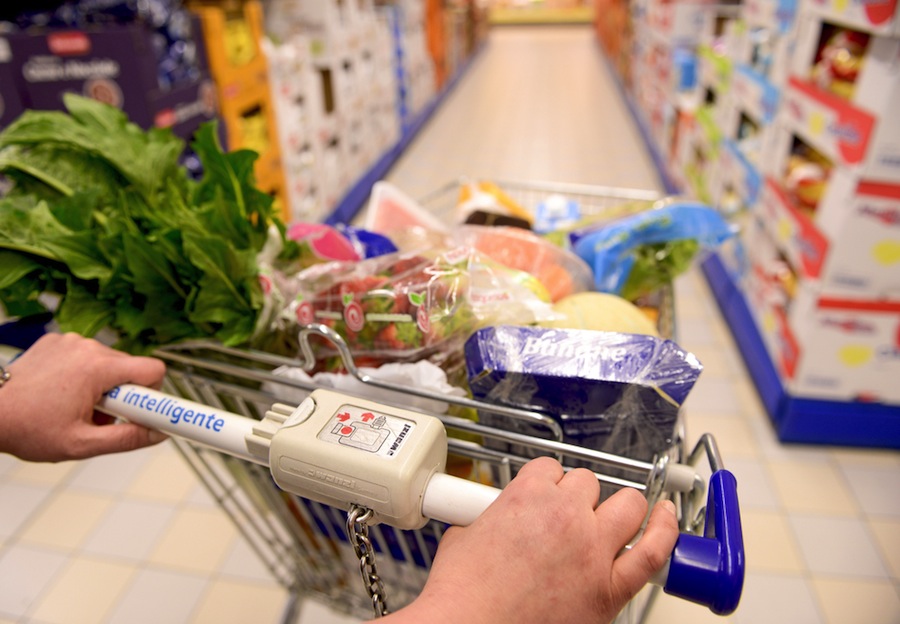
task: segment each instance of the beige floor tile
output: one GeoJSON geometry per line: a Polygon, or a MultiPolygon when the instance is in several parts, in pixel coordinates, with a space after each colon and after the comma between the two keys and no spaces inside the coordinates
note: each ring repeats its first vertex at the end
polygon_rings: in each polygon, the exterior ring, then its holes
{"type": "Polygon", "coordinates": [[[136,572],[132,566],[95,559],[79,558],[73,560],[56,581],[47,589],[46,596],[33,614],[33,618],[43,624],[95,624],[102,621],[119,599],[122,592],[136,572]]]}
{"type": "Polygon", "coordinates": [[[656,602],[652,605],[645,624],[731,624],[735,621],[729,616],[724,617],[714,614],[707,608],[660,592],[656,602]]]}
{"type": "Polygon", "coordinates": [[[211,586],[199,605],[195,615],[191,620],[192,624],[245,624],[249,622],[277,622],[287,603],[287,595],[285,591],[270,584],[228,581],[218,581],[211,586]]]}
{"type": "Polygon", "coordinates": [[[900,454],[895,450],[867,449],[837,448],[831,449],[831,454],[834,459],[845,466],[879,467],[900,469],[900,454]]]}
{"type": "Polygon", "coordinates": [[[880,549],[880,553],[895,580],[900,581],[900,520],[880,520],[870,520],[868,524],[874,536],[876,543],[880,549]]]}
{"type": "Polygon", "coordinates": [[[704,378],[711,377],[733,379],[739,378],[744,374],[742,365],[737,359],[733,351],[723,349],[719,346],[703,345],[699,345],[690,350],[703,365],[703,370],[702,374],[704,378]]]}
{"type": "Polygon", "coordinates": [[[887,581],[864,581],[848,578],[820,578],[812,578],[812,585],[825,613],[826,624],[846,624],[851,623],[880,624],[897,624],[900,620],[900,600],[895,586],[887,581]]]}
{"type": "Polygon", "coordinates": [[[21,533],[21,541],[50,547],[68,549],[76,549],[99,523],[112,505],[111,497],[75,492],[62,492],[47,504],[21,533]]]}
{"type": "Polygon", "coordinates": [[[782,514],[770,511],[741,509],[741,516],[747,569],[756,572],[775,572],[798,573],[804,571],[804,564],[797,544],[789,525],[782,514]]]}
{"type": "Polygon", "coordinates": [[[127,494],[135,498],[177,504],[183,501],[192,491],[198,481],[196,476],[183,459],[173,450],[169,452],[162,452],[151,459],[141,470],[127,488],[127,494]]]}
{"type": "Polygon", "coordinates": [[[46,463],[22,462],[8,474],[8,479],[18,482],[51,487],[63,482],[77,467],[79,463],[73,462],[46,463]]]}
{"type": "Polygon", "coordinates": [[[724,418],[704,413],[689,411],[686,416],[686,423],[688,440],[693,441],[704,433],[712,433],[715,438],[724,463],[727,467],[729,459],[736,458],[756,458],[759,454],[758,446],[747,423],[738,418],[724,418]]]}
{"type": "Polygon", "coordinates": [[[156,564],[198,573],[209,573],[217,570],[233,547],[233,543],[238,535],[234,526],[220,509],[188,509],[178,513],[147,559],[156,564]]]}
{"type": "Polygon", "coordinates": [[[775,460],[768,463],[771,478],[781,503],[785,509],[792,512],[819,513],[834,515],[856,516],[859,510],[855,500],[842,477],[830,462],[816,461],[775,460]]]}

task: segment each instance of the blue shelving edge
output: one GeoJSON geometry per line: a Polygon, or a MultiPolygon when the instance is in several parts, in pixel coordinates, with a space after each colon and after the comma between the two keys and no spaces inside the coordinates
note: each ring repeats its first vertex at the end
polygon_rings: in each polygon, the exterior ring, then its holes
{"type": "MultiPolygon", "coordinates": [[[[839,445],[879,448],[900,449],[900,407],[876,403],[834,401],[795,397],[786,391],[779,372],[772,360],[742,291],[734,282],[717,254],[711,253],[701,264],[702,271],[735,340],[756,389],[781,441],[791,443],[839,445]]],[[[681,191],[668,174],[665,160],[655,144],[641,112],[625,89],[598,42],[597,49],[647,148],[666,193],[678,195],[681,191]]]]}
{"type": "Polygon", "coordinates": [[[402,129],[401,136],[397,143],[389,149],[352,185],[329,215],[324,219],[324,223],[331,225],[342,223],[350,223],[366,203],[374,184],[384,178],[390,169],[460,81],[481,54],[486,44],[482,45],[474,51],[423,110],[402,129]]]}

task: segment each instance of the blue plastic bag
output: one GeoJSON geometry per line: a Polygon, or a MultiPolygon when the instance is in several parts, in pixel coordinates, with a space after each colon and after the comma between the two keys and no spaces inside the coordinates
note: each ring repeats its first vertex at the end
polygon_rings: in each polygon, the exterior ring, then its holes
{"type": "Polygon", "coordinates": [[[595,286],[598,291],[620,294],[635,262],[635,251],[639,246],[687,240],[696,241],[701,249],[715,249],[734,234],[734,230],[716,210],[703,204],[681,202],[642,212],[593,229],[580,230],[569,234],[573,249],[594,271],[595,286]]]}

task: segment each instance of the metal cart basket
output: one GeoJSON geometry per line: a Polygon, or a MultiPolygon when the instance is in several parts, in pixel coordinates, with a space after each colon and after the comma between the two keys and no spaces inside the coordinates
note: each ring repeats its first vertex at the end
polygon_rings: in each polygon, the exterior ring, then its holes
{"type": "MultiPolygon", "coordinates": [[[[276,486],[267,468],[173,437],[179,451],[274,576],[291,596],[282,621],[294,621],[300,600],[308,597],[362,618],[370,617],[380,588],[364,587],[360,580],[360,558],[350,540],[346,511],[287,494],[276,486]]],[[[707,482],[706,476],[723,467],[713,437],[705,434],[690,452],[686,452],[681,421],[668,449],[652,458],[637,459],[565,443],[557,424],[545,415],[464,398],[436,395],[418,388],[393,386],[361,374],[341,337],[324,325],[309,325],[300,332],[301,347],[313,336],[330,341],[341,355],[345,368],[368,388],[390,389],[400,394],[432,399],[528,423],[547,432],[532,436],[449,415],[438,415],[449,433],[449,452],[461,461],[487,468],[494,486],[502,488],[531,456],[554,455],[566,466],[587,466],[595,472],[606,490],[629,486],[643,492],[651,504],[664,495],[675,501],[683,534],[711,533],[709,527],[704,528],[707,482]],[[700,466],[694,481],[674,494],[663,488],[669,466],[677,462],[700,466]]],[[[314,384],[289,379],[272,373],[279,366],[302,366],[304,361],[251,350],[229,348],[206,341],[167,346],[156,353],[168,364],[165,392],[260,421],[273,403],[284,402],[280,390],[314,391],[314,384]]],[[[422,589],[445,525],[434,520],[419,530],[401,531],[385,525],[371,526],[368,534],[378,558],[378,580],[383,581],[391,609],[398,609],[415,598],[422,589]]],[[[662,198],[655,192],[583,186],[500,182],[502,189],[529,210],[550,193],[561,193],[578,201],[585,212],[598,214],[629,201],[653,202],[662,198]]],[[[649,586],[621,613],[619,622],[641,622],[659,588],[649,586]]],[[[673,336],[675,325],[672,289],[664,288],[658,297],[660,330],[663,336],[673,336]]],[[[422,199],[422,204],[438,214],[445,214],[455,200],[456,182],[422,199]]]]}

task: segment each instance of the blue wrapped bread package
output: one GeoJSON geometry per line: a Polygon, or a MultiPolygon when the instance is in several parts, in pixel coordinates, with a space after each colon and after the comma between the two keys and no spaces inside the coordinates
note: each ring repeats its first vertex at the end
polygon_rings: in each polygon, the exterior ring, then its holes
{"type": "MultiPolygon", "coordinates": [[[[672,341],[646,335],[598,331],[509,326],[496,326],[479,329],[466,341],[465,352],[468,381],[474,397],[489,403],[531,410],[550,416],[563,427],[564,441],[583,447],[647,461],[672,447],[675,440],[679,410],[702,370],[699,360],[672,341]]],[[[486,412],[479,415],[483,424],[549,439],[549,429],[542,425],[486,412]]],[[[501,449],[521,454],[523,449],[509,447],[501,449]]]]}

